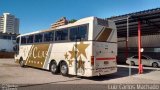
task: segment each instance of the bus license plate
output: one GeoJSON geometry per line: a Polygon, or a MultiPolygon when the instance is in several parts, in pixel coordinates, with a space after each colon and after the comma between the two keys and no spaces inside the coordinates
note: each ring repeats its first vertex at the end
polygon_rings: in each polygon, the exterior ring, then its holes
{"type": "Polygon", "coordinates": [[[109,63],[108,61],[104,61],[104,63],[105,65],[109,63]]]}

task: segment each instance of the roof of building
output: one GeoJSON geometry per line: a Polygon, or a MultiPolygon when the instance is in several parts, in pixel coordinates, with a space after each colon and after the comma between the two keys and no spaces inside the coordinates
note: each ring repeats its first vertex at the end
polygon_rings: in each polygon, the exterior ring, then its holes
{"type": "Polygon", "coordinates": [[[129,17],[129,36],[137,36],[138,32],[137,33],[138,29],[138,21],[141,21],[141,25],[142,35],[160,34],[160,8],[154,8],[156,9],[152,9],[136,12],[123,15],[116,16],[108,18],[105,19],[110,20],[116,21],[115,22],[116,24],[118,37],[126,37],[127,35],[127,17],[129,17]]]}

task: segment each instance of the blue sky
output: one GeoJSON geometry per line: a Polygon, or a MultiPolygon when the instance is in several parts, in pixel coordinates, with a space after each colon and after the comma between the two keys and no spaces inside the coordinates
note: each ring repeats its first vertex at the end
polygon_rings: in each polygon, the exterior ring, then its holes
{"type": "Polygon", "coordinates": [[[20,19],[20,33],[25,33],[34,31],[41,30],[49,28],[51,24],[63,16],[67,17],[67,19],[78,19],[90,16],[94,16],[102,18],[106,18],[108,17],[120,15],[144,10],[149,9],[160,7],[160,0],[0,0],[0,15],[5,12],[8,12],[14,15],[20,19]]]}

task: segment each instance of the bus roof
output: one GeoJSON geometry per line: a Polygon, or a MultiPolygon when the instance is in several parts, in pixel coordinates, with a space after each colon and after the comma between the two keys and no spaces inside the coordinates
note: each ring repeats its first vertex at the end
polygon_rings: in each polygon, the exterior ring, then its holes
{"type": "Polygon", "coordinates": [[[57,27],[55,29],[51,28],[43,30],[36,31],[29,33],[18,35],[17,37],[29,35],[34,34],[43,33],[41,32],[46,32],[54,30],[61,29],[74,26],[78,25],[82,25],[83,24],[88,23],[94,20],[94,18],[97,18],[93,16],[90,17],[88,17],[80,19],[73,23],[69,23],[69,24],[57,27]]]}

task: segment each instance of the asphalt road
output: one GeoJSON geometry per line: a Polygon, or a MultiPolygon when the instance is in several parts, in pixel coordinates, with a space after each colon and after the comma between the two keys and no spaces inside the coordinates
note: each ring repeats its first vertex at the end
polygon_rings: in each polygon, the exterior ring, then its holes
{"type": "Polygon", "coordinates": [[[144,68],[144,72],[142,75],[138,75],[137,73],[138,71],[137,66],[133,67],[132,68],[132,76],[129,76],[129,71],[128,66],[124,65],[118,65],[118,72],[114,74],[104,76],[85,78],[87,77],[82,77],[70,76],[66,77],[59,75],[54,75],[52,74],[48,71],[30,67],[25,68],[21,68],[18,64],[14,63],[14,60],[12,59],[0,59],[0,83],[2,88],[0,89],[4,90],[8,90],[4,88],[12,88],[12,90],[36,90],[60,90],[64,89],[66,90],[85,89],[90,90],[94,89],[103,90],[105,89],[106,90],[108,84],[152,84],[160,84],[160,78],[159,80],[160,73],[160,69],[151,68],[151,67],[144,68]]]}

